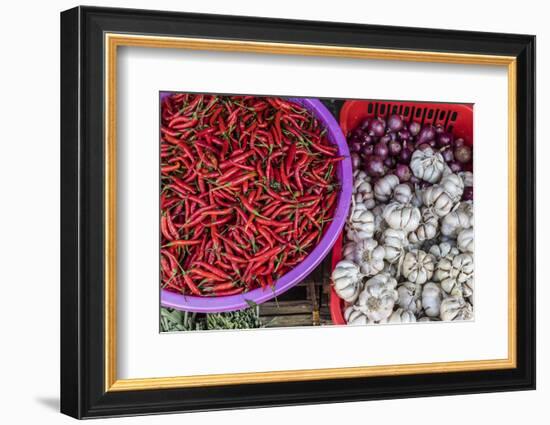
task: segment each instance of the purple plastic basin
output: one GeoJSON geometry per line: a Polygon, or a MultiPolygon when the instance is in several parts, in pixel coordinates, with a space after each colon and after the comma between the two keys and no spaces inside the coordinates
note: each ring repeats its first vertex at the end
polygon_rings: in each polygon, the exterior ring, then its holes
{"type": "MultiPolygon", "coordinates": [[[[302,105],[317,117],[327,127],[327,138],[337,147],[339,156],[343,156],[344,160],[339,162],[337,174],[341,187],[332,221],[318,244],[303,261],[275,282],[273,288],[258,288],[242,294],[219,297],[202,297],[179,294],[162,289],[160,296],[162,306],[186,311],[212,313],[234,311],[250,307],[249,301],[260,304],[269,300],[285,292],[303,280],[308,274],[314,270],[330,251],[337,239],[345,223],[350,205],[352,192],[352,168],[350,155],[346,140],[339,125],[330,112],[318,99],[308,98],[287,98],[292,101],[302,105]]],[[[161,92],[161,99],[169,95],[169,92],[161,92]]]]}

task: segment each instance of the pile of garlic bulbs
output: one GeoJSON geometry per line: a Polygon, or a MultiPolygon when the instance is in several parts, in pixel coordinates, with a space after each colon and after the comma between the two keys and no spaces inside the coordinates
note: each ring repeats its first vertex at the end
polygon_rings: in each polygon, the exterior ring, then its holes
{"type": "Polygon", "coordinates": [[[473,316],[473,303],[474,261],[473,257],[474,233],[473,200],[462,200],[465,187],[473,186],[473,175],[468,171],[453,173],[438,152],[427,148],[415,150],[411,158],[410,167],[414,175],[421,180],[421,184],[401,183],[395,175],[389,173],[375,181],[363,171],[355,169],[351,211],[345,228],[342,258],[331,273],[335,291],[346,303],[345,318],[348,324],[355,325],[377,323],[406,323],[422,321],[472,320],[473,316]]]}

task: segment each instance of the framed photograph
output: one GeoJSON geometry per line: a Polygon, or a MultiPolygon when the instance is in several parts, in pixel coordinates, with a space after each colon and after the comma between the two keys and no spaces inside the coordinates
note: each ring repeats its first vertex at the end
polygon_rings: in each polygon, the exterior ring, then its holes
{"type": "Polygon", "coordinates": [[[61,363],[61,412],[82,418],[535,389],[535,36],[86,7],[78,7],[61,13],[61,192],[62,196],[61,363]]]}

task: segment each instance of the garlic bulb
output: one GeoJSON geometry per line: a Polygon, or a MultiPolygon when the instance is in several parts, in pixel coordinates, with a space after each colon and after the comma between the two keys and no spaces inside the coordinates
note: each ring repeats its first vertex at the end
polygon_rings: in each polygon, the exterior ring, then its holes
{"type": "Polygon", "coordinates": [[[446,165],[442,155],[438,152],[434,152],[429,146],[428,148],[415,150],[411,156],[410,167],[415,177],[430,183],[437,183],[441,178],[446,165]]]}
{"type": "Polygon", "coordinates": [[[454,203],[450,195],[445,191],[443,187],[438,185],[434,185],[425,189],[423,193],[423,203],[428,207],[432,208],[433,212],[439,217],[447,216],[451,211],[454,205],[454,203]]]}
{"type": "Polygon", "coordinates": [[[449,242],[442,242],[431,246],[429,253],[433,255],[437,260],[439,260],[450,255],[452,260],[452,257],[460,253],[454,245],[449,242]]]}
{"type": "Polygon", "coordinates": [[[421,295],[423,290],[421,285],[407,281],[397,286],[398,298],[397,304],[403,309],[408,310],[414,313],[419,312],[422,308],[421,295]]]}
{"type": "Polygon", "coordinates": [[[424,311],[427,316],[431,317],[435,317],[439,316],[440,312],[440,307],[443,296],[442,290],[439,285],[433,282],[428,282],[422,286],[422,293],[421,304],[424,311]]]}
{"type": "Polygon", "coordinates": [[[352,242],[345,245],[343,250],[343,254],[345,258],[353,261],[360,266],[360,270],[364,276],[372,276],[381,272],[384,267],[385,248],[382,246],[374,239],[368,238],[370,239],[364,239],[357,242],[352,242]]]}
{"type": "Polygon", "coordinates": [[[431,208],[423,207],[421,211],[422,217],[420,224],[417,229],[409,234],[409,241],[414,244],[420,243],[434,238],[436,237],[439,225],[439,221],[437,216],[436,216],[431,208]]]}
{"type": "Polygon", "coordinates": [[[469,228],[463,230],[458,233],[457,240],[457,245],[459,250],[463,252],[473,253],[474,247],[474,232],[473,228],[469,228]]]}
{"type": "Polygon", "coordinates": [[[405,310],[403,308],[399,308],[393,312],[388,319],[386,319],[385,323],[414,323],[417,321],[415,316],[413,312],[405,310]]]}
{"type": "Polygon", "coordinates": [[[398,295],[396,289],[397,282],[394,278],[387,274],[378,274],[367,281],[364,288],[360,294],[358,300],[358,308],[372,321],[378,322],[387,318],[392,314],[395,303],[398,299],[398,295]]]}
{"type": "Polygon", "coordinates": [[[441,286],[445,292],[450,293],[456,288],[460,288],[462,284],[473,278],[474,270],[474,265],[473,256],[468,253],[462,253],[450,258],[449,256],[441,259],[437,263],[434,275],[434,280],[441,282],[441,286]]]}
{"type": "Polygon", "coordinates": [[[353,197],[355,204],[364,204],[368,209],[372,209],[375,205],[374,194],[370,181],[370,178],[365,171],[356,171],[354,174],[353,197]]]}
{"type": "Polygon", "coordinates": [[[397,230],[389,228],[385,230],[383,234],[383,238],[385,250],[385,260],[391,263],[395,263],[399,261],[405,253],[405,249],[408,244],[407,237],[406,233],[402,230],[397,230]]]}
{"type": "Polygon", "coordinates": [[[403,276],[413,283],[422,284],[428,281],[433,275],[435,265],[433,256],[421,250],[413,250],[406,253],[402,265],[402,272],[403,276]]]}
{"type": "Polygon", "coordinates": [[[392,174],[388,174],[376,181],[374,185],[374,194],[375,198],[379,201],[384,202],[388,201],[392,195],[395,187],[399,184],[399,178],[392,174]]]}
{"type": "MultiPolygon", "coordinates": [[[[460,296],[466,299],[471,300],[472,300],[474,280],[472,277],[464,282],[459,284],[458,283],[454,286],[450,292],[451,297],[452,296],[460,296]]],[[[473,304],[471,301],[470,302],[473,304]]]]}
{"type": "Polygon", "coordinates": [[[418,208],[411,205],[404,205],[397,202],[391,202],[385,207],[383,216],[388,225],[393,229],[399,230],[403,230],[407,233],[416,230],[420,222],[421,216],[420,210],[418,208]]]}
{"type": "Polygon", "coordinates": [[[369,322],[367,316],[362,313],[362,312],[353,306],[350,306],[345,310],[344,315],[345,320],[348,325],[367,325],[369,322]]]}
{"type": "Polygon", "coordinates": [[[397,202],[398,202],[402,204],[410,204],[413,198],[413,193],[411,187],[407,184],[400,184],[395,187],[393,194],[393,199],[397,202]]]}
{"type": "Polygon", "coordinates": [[[472,187],[474,182],[473,181],[473,173],[469,171],[458,172],[459,177],[462,179],[465,188],[466,187],[472,187]]]}
{"type": "Polygon", "coordinates": [[[334,285],[334,289],[338,296],[348,302],[353,302],[356,300],[359,293],[362,288],[362,277],[359,267],[351,261],[347,260],[342,260],[337,264],[332,273],[331,277],[334,285]]]}
{"type": "Polygon", "coordinates": [[[450,197],[453,203],[460,201],[464,190],[464,183],[462,179],[459,175],[455,174],[446,174],[441,180],[439,184],[450,197]]]}
{"type": "Polygon", "coordinates": [[[372,212],[368,210],[365,204],[360,203],[354,205],[346,227],[346,235],[349,240],[356,241],[367,238],[371,238],[373,236],[375,229],[374,216],[372,212]]]}
{"type": "Polygon", "coordinates": [[[452,296],[445,299],[441,302],[440,311],[440,318],[445,321],[462,320],[471,320],[473,317],[473,309],[472,305],[459,296],[452,296]]]}
{"type": "Polygon", "coordinates": [[[473,226],[473,212],[468,202],[461,202],[456,205],[451,212],[444,216],[440,223],[441,227],[441,233],[446,236],[456,237],[460,231],[473,226]]]}

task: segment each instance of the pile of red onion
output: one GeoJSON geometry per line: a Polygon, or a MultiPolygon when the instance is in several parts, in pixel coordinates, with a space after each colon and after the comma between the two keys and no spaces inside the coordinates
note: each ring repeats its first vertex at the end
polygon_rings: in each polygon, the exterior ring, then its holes
{"type": "MultiPolygon", "coordinates": [[[[381,117],[364,119],[348,136],[348,140],[354,169],[363,169],[372,179],[377,179],[387,174],[395,174],[399,179],[401,183],[420,184],[426,184],[413,175],[409,166],[412,154],[416,149],[423,149],[428,146],[441,153],[452,172],[456,173],[466,170],[471,170],[472,154],[472,148],[466,144],[463,138],[456,138],[441,125],[434,126],[429,124],[423,126],[417,122],[407,122],[402,116],[394,114],[385,119],[381,117]]],[[[464,191],[463,200],[473,199],[473,190],[470,186],[464,191]]]]}

